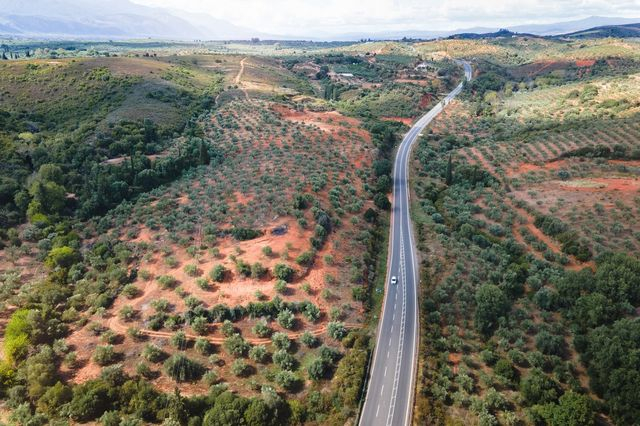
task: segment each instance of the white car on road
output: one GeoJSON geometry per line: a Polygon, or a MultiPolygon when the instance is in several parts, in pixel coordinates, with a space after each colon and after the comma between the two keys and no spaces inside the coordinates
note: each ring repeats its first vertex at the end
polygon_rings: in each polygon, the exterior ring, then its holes
{"type": "Polygon", "coordinates": [[[398,284],[397,283],[397,278],[396,276],[392,276],[391,280],[391,284],[394,285],[398,284]]]}

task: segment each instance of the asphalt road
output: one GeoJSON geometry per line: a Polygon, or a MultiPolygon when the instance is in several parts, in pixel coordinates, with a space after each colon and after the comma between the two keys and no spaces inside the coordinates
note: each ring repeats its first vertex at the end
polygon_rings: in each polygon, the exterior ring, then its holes
{"type": "MultiPolygon", "coordinates": [[[[416,375],[419,323],[417,290],[419,285],[419,269],[410,215],[408,177],[409,173],[408,168],[412,146],[424,129],[463,88],[463,82],[416,123],[405,136],[398,149],[394,165],[393,194],[389,260],[388,265],[385,296],[366,396],[359,423],[363,426],[378,425],[409,425],[411,421],[411,412],[413,404],[414,382],[416,375]],[[392,276],[396,276],[398,281],[395,286],[390,283],[392,276]]],[[[459,62],[464,66],[466,80],[470,80],[472,76],[471,66],[465,62],[459,62]]]]}

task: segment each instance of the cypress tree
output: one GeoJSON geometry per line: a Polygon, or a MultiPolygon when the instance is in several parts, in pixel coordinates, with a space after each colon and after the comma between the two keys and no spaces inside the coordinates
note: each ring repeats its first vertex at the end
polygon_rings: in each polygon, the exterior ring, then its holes
{"type": "Polygon", "coordinates": [[[200,147],[200,153],[199,158],[201,166],[202,165],[208,165],[210,162],[210,157],[207,146],[206,145],[203,140],[202,142],[201,140],[200,147]]]}

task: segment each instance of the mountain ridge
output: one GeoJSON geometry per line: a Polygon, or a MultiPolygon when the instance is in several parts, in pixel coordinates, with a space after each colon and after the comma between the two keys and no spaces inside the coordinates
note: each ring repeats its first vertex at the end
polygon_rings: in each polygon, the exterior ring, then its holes
{"type": "Polygon", "coordinates": [[[97,0],[89,0],[76,4],[70,0],[31,0],[27,8],[21,0],[1,0],[3,13],[0,17],[0,35],[23,37],[68,38],[150,38],[180,40],[236,40],[257,37],[275,40],[352,41],[363,39],[379,40],[416,39],[430,39],[451,37],[464,38],[475,38],[499,36],[503,28],[513,33],[540,36],[556,36],[569,35],[603,27],[610,27],[608,34],[634,34],[633,30],[625,31],[613,27],[638,23],[640,19],[592,16],[583,19],[545,24],[534,24],[499,27],[476,27],[451,30],[432,30],[380,31],[375,33],[355,32],[331,35],[325,34],[275,35],[239,26],[224,20],[205,14],[141,5],[128,0],[113,0],[109,2],[109,12],[105,12],[104,2],[97,0]]]}

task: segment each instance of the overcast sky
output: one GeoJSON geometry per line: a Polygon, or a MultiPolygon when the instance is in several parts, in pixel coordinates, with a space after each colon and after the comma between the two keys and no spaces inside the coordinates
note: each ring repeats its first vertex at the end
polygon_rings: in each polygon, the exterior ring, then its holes
{"type": "Polygon", "coordinates": [[[497,27],[536,23],[547,23],[584,18],[590,16],[608,16],[636,18],[640,17],[640,0],[132,0],[136,3],[167,7],[192,12],[204,12],[232,23],[268,33],[286,35],[304,34],[313,31],[318,33],[375,32],[390,30],[446,30],[478,26],[497,27]]]}

